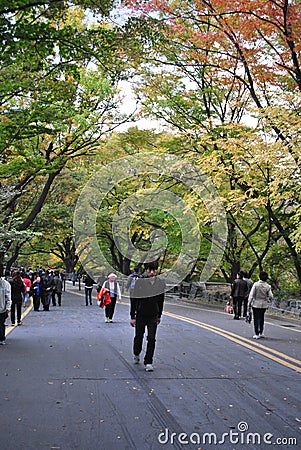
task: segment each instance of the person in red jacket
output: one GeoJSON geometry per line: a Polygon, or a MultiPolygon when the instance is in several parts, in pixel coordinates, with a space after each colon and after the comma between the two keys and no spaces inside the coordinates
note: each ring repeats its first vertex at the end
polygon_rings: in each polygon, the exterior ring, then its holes
{"type": "Polygon", "coordinates": [[[23,307],[27,307],[28,306],[29,298],[29,294],[32,283],[29,277],[26,273],[23,273],[22,276],[22,280],[25,286],[25,292],[23,296],[23,307]]]}

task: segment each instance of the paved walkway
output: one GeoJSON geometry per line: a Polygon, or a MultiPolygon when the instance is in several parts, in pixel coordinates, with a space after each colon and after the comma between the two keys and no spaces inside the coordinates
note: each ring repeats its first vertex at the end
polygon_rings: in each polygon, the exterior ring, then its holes
{"type": "MultiPolygon", "coordinates": [[[[26,311],[22,327],[8,327],[7,345],[0,348],[0,369],[1,449],[7,450],[137,450],[212,449],[214,443],[203,442],[204,433],[211,433],[211,437],[217,439],[217,448],[226,449],[245,450],[246,444],[229,442],[230,432],[242,432],[241,423],[251,433],[256,432],[260,438],[269,432],[275,444],[277,437],[284,445],[277,444],[277,449],[298,448],[293,440],[288,447],[287,439],[300,439],[301,404],[299,395],[301,378],[300,327],[284,321],[267,320],[267,339],[254,342],[252,338],[252,328],[243,321],[235,321],[226,313],[188,303],[166,302],[164,315],[158,330],[154,372],[146,373],[142,364],[134,365],[132,355],[133,328],[129,324],[129,306],[127,298],[117,306],[113,324],[105,324],[104,311],[96,306],[96,299],[92,306],[85,306],[84,292],[68,283],[61,307],[51,307],[49,312],[26,311]],[[180,444],[178,437],[186,435],[199,439],[199,444],[180,444]],[[218,443],[224,436],[224,444],[218,443]]],[[[270,449],[271,445],[260,443],[247,445],[248,450],[270,449]]]]}

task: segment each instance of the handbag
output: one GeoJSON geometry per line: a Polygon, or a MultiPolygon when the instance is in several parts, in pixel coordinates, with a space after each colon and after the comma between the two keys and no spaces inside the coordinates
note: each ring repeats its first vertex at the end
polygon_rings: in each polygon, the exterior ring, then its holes
{"type": "Polygon", "coordinates": [[[226,312],[230,314],[233,314],[233,308],[231,304],[229,303],[231,302],[227,302],[227,303],[224,309],[225,311],[226,312]]]}
{"type": "Polygon", "coordinates": [[[251,323],[252,319],[252,312],[250,311],[248,312],[247,313],[245,320],[246,323],[251,323]]]}

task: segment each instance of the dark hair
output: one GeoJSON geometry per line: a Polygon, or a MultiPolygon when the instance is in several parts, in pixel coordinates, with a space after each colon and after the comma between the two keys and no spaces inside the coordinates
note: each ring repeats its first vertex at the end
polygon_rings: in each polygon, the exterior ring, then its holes
{"type": "Polygon", "coordinates": [[[15,269],[12,274],[12,277],[13,281],[18,281],[22,279],[21,277],[21,273],[20,270],[16,269],[15,269]]]}
{"type": "Polygon", "coordinates": [[[139,266],[135,266],[134,269],[135,272],[138,272],[139,270],[139,266]]]}
{"type": "Polygon", "coordinates": [[[158,262],[156,261],[148,263],[147,263],[145,267],[146,270],[158,270],[158,262]]]}
{"type": "Polygon", "coordinates": [[[261,271],[259,275],[260,280],[265,281],[267,281],[268,277],[268,276],[267,272],[263,271],[261,271]]]}
{"type": "Polygon", "coordinates": [[[239,278],[243,278],[243,272],[241,271],[240,270],[237,274],[239,278]]]}

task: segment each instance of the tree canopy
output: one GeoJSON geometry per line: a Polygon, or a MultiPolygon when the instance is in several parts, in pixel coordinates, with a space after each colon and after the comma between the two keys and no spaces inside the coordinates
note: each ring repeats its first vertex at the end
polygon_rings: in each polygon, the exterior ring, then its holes
{"type": "MultiPolygon", "coordinates": [[[[70,267],[81,257],[73,243],[72,219],[78,196],[95,171],[101,170],[113,160],[155,151],[165,160],[167,154],[190,162],[211,180],[226,211],[227,240],[223,260],[214,274],[230,282],[240,268],[253,271],[268,266],[275,283],[288,281],[284,269],[301,285],[300,167],[301,15],[300,1],[248,0],[229,2],[223,0],[155,1],[125,0],[114,10],[122,16],[114,24],[109,15],[115,6],[114,1],[81,0],[70,2],[52,0],[28,2],[19,0],[2,2],[0,24],[2,58],[0,64],[0,175],[1,259],[13,264],[25,244],[24,253],[29,259],[34,247],[50,252],[70,267]],[[131,81],[139,110],[136,116],[156,119],[166,126],[166,132],[134,129],[122,133],[117,130],[132,114],[121,114],[122,94],[119,83],[124,80],[131,81]]],[[[160,257],[162,270],[167,270],[181,252],[180,248],[184,241],[177,222],[164,207],[138,211],[133,217],[130,240],[120,245],[124,237],[112,230],[112,222],[129,197],[135,196],[138,205],[150,187],[168,195],[180,196],[184,211],[194,211],[201,235],[199,255],[188,276],[197,276],[205,265],[210,247],[217,239],[206,206],[175,177],[153,177],[151,170],[149,175],[140,174],[115,185],[100,205],[96,230],[99,244],[111,264],[123,273],[129,273],[136,244],[144,252],[151,248],[151,233],[161,229],[169,238],[166,250],[160,257]]]]}

